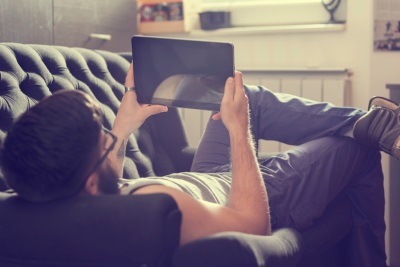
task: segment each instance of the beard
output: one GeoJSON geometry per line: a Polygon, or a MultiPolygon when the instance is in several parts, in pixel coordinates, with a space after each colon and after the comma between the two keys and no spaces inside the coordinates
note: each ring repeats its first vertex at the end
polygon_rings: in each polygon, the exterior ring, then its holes
{"type": "Polygon", "coordinates": [[[108,164],[104,164],[105,166],[98,171],[98,176],[99,178],[98,183],[99,189],[102,194],[114,195],[119,193],[118,179],[118,175],[114,169],[108,164]]]}

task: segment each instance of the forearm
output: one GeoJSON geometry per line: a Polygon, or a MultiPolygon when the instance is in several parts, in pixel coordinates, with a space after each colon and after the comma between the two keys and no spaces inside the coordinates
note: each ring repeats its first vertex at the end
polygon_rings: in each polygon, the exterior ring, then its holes
{"type": "Polygon", "coordinates": [[[117,142],[114,148],[110,153],[108,157],[109,162],[114,170],[115,170],[119,177],[123,177],[123,167],[126,150],[127,142],[129,135],[122,133],[117,129],[113,128],[112,132],[118,137],[117,142]]]}
{"type": "Polygon", "coordinates": [[[269,207],[268,198],[266,190],[258,164],[254,148],[254,144],[249,129],[244,128],[242,129],[230,131],[231,154],[232,168],[232,185],[229,203],[229,207],[234,209],[243,214],[254,224],[254,231],[259,234],[270,234],[271,230],[270,226],[269,207]]]}
{"type": "MultiPolygon", "coordinates": [[[[157,105],[138,104],[136,93],[134,90],[127,90],[121,101],[121,104],[114,122],[112,132],[117,136],[118,140],[113,150],[108,157],[110,163],[119,176],[122,177],[123,173],[123,167],[126,148],[129,136],[143,124],[146,119],[151,116],[159,113],[168,111],[168,107],[157,105]]],[[[131,63],[125,81],[125,87],[134,87],[134,81],[133,66],[131,63]]]]}

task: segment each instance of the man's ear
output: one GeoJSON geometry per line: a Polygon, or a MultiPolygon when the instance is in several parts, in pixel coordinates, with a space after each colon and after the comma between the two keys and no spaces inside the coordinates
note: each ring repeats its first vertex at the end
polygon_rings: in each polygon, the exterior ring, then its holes
{"type": "Polygon", "coordinates": [[[83,189],[83,193],[85,194],[92,195],[98,195],[100,194],[98,184],[98,175],[95,173],[94,173],[90,175],[86,181],[85,185],[83,189]]]}

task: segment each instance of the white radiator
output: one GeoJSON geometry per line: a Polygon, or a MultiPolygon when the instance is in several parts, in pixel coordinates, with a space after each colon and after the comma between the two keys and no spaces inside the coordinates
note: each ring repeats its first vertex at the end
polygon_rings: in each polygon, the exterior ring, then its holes
{"type": "MultiPolygon", "coordinates": [[[[330,102],[338,106],[347,106],[349,103],[350,78],[351,74],[348,70],[344,69],[311,70],[299,69],[275,69],[273,70],[247,69],[242,71],[245,84],[254,85],[262,85],[275,92],[287,93],[318,101],[330,102]]],[[[211,112],[207,111],[194,110],[190,109],[181,109],[190,146],[196,147],[198,144],[204,131],[211,112]]],[[[273,153],[287,150],[291,146],[274,141],[266,141],[262,140],[259,144],[259,148],[260,152],[271,152],[273,153]]]]}

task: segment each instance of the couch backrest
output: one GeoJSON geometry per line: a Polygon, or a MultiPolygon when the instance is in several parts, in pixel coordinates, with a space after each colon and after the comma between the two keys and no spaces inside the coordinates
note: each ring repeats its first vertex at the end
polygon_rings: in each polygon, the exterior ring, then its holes
{"type": "MultiPolygon", "coordinates": [[[[117,54],[104,51],[96,51],[80,48],[72,48],[43,45],[30,45],[11,43],[0,43],[0,141],[3,139],[13,120],[46,96],[61,89],[76,89],[84,91],[100,102],[104,116],[105,127],[111,128],[117,111],[124,93],[124,82],[129,63],[126,59],[117,54]]],[[[169,112],[149,119],[128,141],[124,172],[124,177],[129,179],[148,176],[163,175],[182,170],[179,154],[187,145],[186,137],[179,112],[171,107],[169,112]]]]}

